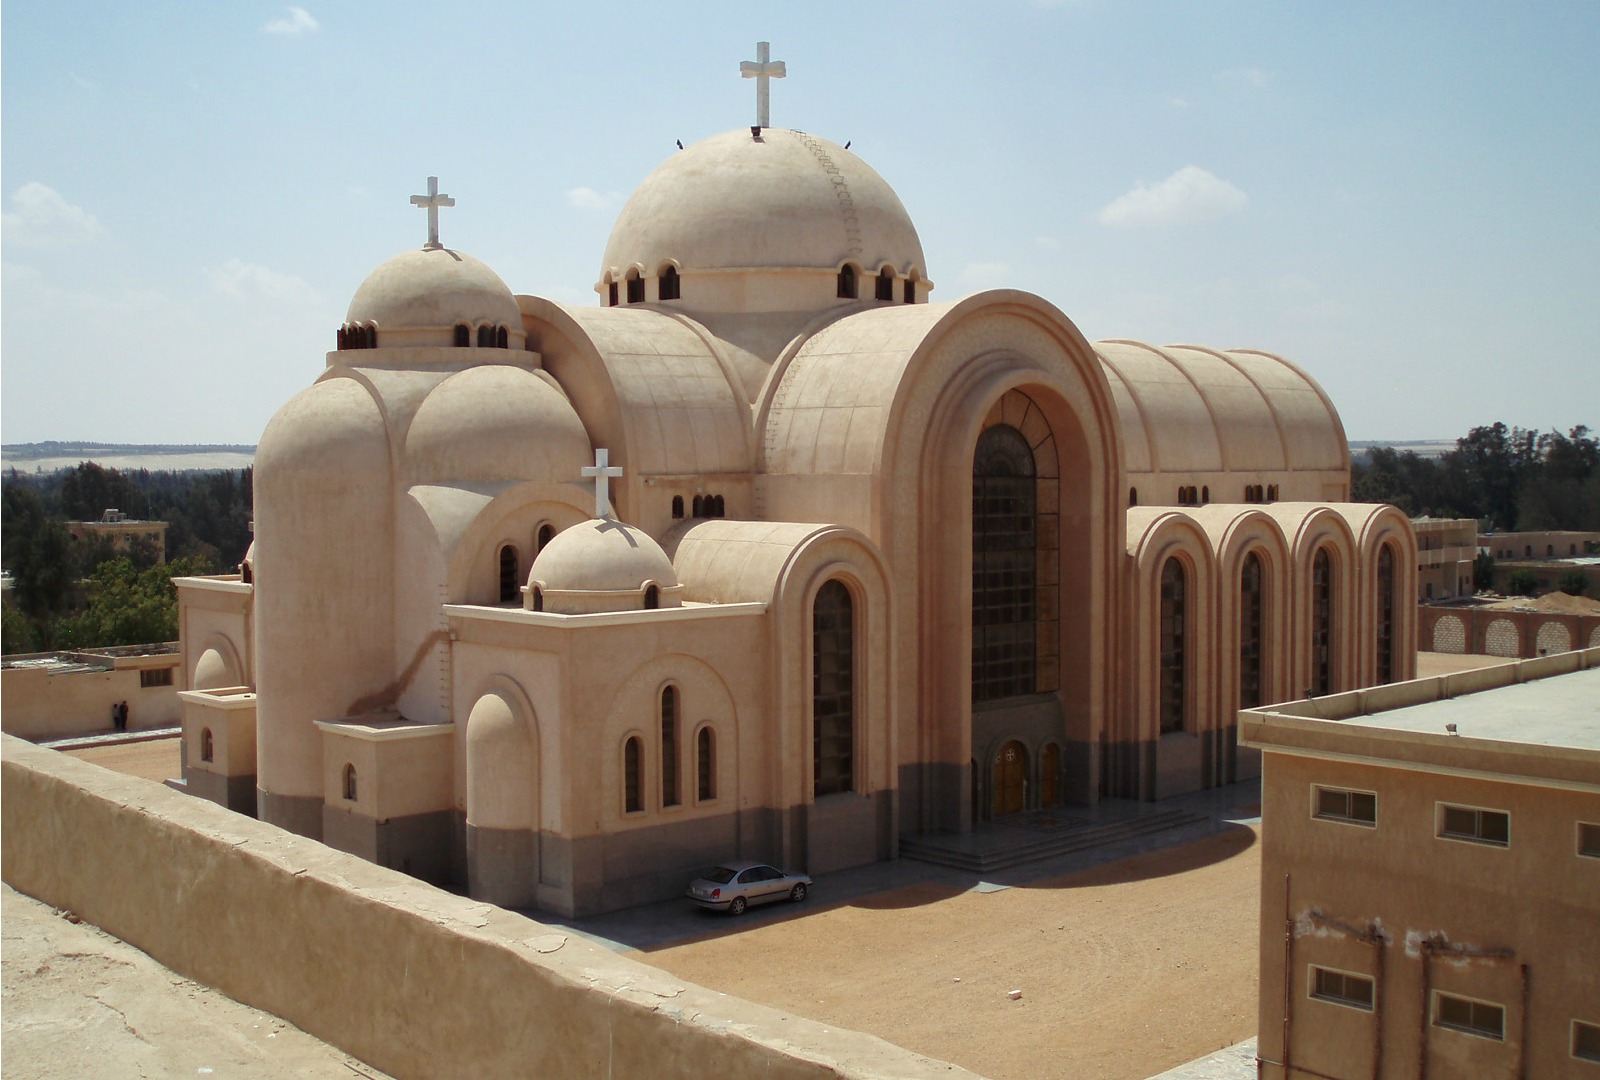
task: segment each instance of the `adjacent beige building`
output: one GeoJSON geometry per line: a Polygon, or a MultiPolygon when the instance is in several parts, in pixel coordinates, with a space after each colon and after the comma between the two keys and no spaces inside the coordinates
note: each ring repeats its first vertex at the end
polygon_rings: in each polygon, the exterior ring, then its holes
{"type": "Polygon", "coordinates": [[[1412,519],[1411,523],[1416,536],[1418,565],[1417,598],[1419,603],[1470,596],[1474,595],[1474,564],[1477,552],[1478,536],[1476,519],[1443,519],[1422,517],[1412,519]]]}
{"type": "Polygon", "coordinates": [[[1240,737],[1263,753],[1260,1057],[1264,1077],[1594,1077],[1600,1070],[1600,649],[1589,650],[1241,713],[1240,737]]]}
{"type": "Polygon", "coordinates": [[[128,731],[170,727],[179,723],[178,681],[181,658],[177,642],[5,656],[0,667],[0,714],[5,732],[34,742],[107,732],[113,729],[113,705],[128,705],[128,731]]]}
{"type": "Polygon", "coordinates": [[[115,552],[125,552],[142,543],[149,544],[159,565],[165,563],[165,537],[168,527],[166,522],[131,519],[120,509],[110,508],[105,510],[98,521],[70,521],[65,524],[69,535],[74,541],[95,540],[107,542],[115,552]]]}
{"type": "MultiPolygon", "coordinates": [[[[805,132],[758,127],[715,136],[674,154],[641,184],[621,212],[599,264],[593,308],[515,293],[484,263],[430,241],[379,266],[357,290],[319,375],[270,422],[256,454],[255,541],[240,578],[180,581],[192,729],[255,710],[254,760],[214,764],[211,792],[254,786],[262,818],[502,903],[586,913],[674,895],[703,864],[740,854],[819,872],[896,856],[901,834],[966,831],[985,820],[1051,804],[1168,797],[1254,775],[1255,756],[1235,746],[1238,708],[1410,677],[1414,666],[1416,546],[1409,522],[1393,507],[1349,503],[1348,447],[1336,410],[1314,378],[1290,361],[1260,350],[1088,341],[1053,303],[1027,292],[1000,289],[941,303],[912,218],[887,182],[849,149],[805,132]]],[[[433,186],[413,200],[434,218],[450,201],[433,186]]]]}

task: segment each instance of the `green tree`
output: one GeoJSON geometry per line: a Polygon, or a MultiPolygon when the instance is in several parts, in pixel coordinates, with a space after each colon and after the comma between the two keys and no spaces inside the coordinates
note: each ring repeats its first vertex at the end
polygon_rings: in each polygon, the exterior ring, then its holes
{"type": "Polygon", "coordinates": [[[176,639],[178,630],[176,590],[171,577],[206,573],[210,568],[196,560],[186,558],[140,571],[126,558],[120,556],[99,564],[89,584],[87,608],[79,615],[68,621],[63,644],[69,647],[82,648],[162,642],[176,639]]]}
{"type": "Polygon", "coordinates": [[[1558,582],[1558,587],[1562,592],[1575,596],[1580,596],[1586,593],[1589,583],[1587,576],[1581,570],[1571,570],[1562,574],[1558,582]]]}
{"type": "Polygon", "coordinates": [[[1508,589],[1511,594],[1522,596],[1533,596],[1538,588],[1538,577],[1532,570],[1519,568],[1511,572],[1508,579],[1508,589]]]}
{"type": "Polygon", "coordinates": [[[1481,592],[1493,588],[1495,561],[1494,556],[1485,551],[1479,551],[1475,557],[1473,567],[1473,583],[1475,591],[1481,592]]]}
{"type": "Polygon", "coordinates": [[[9,603],[0,606],[0,650],[6,654],[23,653],[35,651],[35,629],[30,619],[18,608],[9,603]]]}

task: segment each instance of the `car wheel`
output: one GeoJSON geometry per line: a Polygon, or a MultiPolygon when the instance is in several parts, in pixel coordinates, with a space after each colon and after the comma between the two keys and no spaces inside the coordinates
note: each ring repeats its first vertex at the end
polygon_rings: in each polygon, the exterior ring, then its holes
{"type": "Polygon", "coordinates": [[[731,902],[728,910],[730,915],[737,916],[741,915],[745,912],[747,905],[745,898],[741,897],[736,897],[731,902]]]}
{"type": "Polygon", "coordinates": [[[803,883],[798,883],[791,888],[790,897],[791,901],[797,903],[802,901],[806,898],[807,892],[807,886],[803,883]]]}

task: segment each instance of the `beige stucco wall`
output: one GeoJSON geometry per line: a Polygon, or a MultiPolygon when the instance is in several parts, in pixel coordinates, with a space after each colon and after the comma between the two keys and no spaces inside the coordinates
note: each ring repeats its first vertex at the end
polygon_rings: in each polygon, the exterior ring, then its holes
{"type": "MultiPolygon", "coordinates": [[[[181,711],[176,692],[177,673],[173,685],[141,687],[140,668],[130,663],[112,670],[52,672],[45,668],[7,667],[0,675],[0,720],[6,733],[33,740],[63,738],[113,730],[111,708],[115,703],[128,702],[130,731],[173,726],[180,721],[181,711]]],[[[176,653],[154,656],[143,667],[177,667],[180,657],[176,653]]]]}
{"type": "Polygon", "coordinates": [[[0,824],[4,828],[3,877],[18,890],[83,916],[177,971],[284,1018],[395,1076],[553,1077],[669,1080],[720,1075],[776,1078],[960,1078],[974,1075],[861,1034],[831,1028],[684,983],[571,934],[488,905],[456,896],[194,798],[6,738],[0,824]]]}

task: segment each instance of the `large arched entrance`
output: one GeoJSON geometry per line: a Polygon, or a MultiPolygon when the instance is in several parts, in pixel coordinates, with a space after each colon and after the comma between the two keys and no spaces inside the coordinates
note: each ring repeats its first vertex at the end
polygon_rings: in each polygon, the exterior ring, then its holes
{"type": "Polygon", "coordinates": [[[992,804],[992,815],[996,818],[1019,813],[1026,809],[1027,793],[1028,753],[1022,742],[1011,740],[1004,744],[996,754],[993,763],[992,804]]]}

